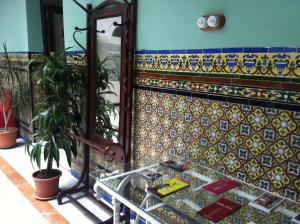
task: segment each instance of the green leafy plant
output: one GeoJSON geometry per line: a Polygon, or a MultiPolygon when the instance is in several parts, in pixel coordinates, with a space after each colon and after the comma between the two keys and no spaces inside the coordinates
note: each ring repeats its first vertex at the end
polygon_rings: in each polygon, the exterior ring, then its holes
{"type": "Polygon", "coordinates": [[[111,81],[120,79],[119,74],[120,74],[119,67],[117,62],[119,58],[110,56],[105,58],[105,59],[101,61],[97,57],[96,70],[97,74],[96,88],[96,129],[97,133],[101,135],[107,139],[111,139],[114,137],[118,138],[118,128],[112,125],[111,121],[111,117],[116,117],[117,115],[116,108],[110,101],[105,99],[103,96],[109,94],[116,95],[111,89],[113,85],[111,81]]]}
{"type": "MultiPolygon", "coordinates": [[[[54,160],[59,167],[60,156],[59,149],[64,149],[68,162],[70,166],[72,154],[76,157],[77,153],[77,142],[69,133],[80,135],[81,131],[80,126],[82,119],[80,111],[80,97],[82,93],[84,85],[84,73],[80,67],[74,64],[67,63],[66,57],[66,53],[54,53],[49,56],[43,56],[41,64],[36,67],[32,74],[32,79],[36,84],[38,88],[42,90],[44,95],[35,106],[35,115],[31,124],[35,126],[35,130],[31,138],[26,147],[26,150],[30,156],[31,162],[35,162],[40,169],[42,157],[47,164],[46,169],[40,171],[39,178],[51,177],[54,173],[52,166],[54,160]]],[[[28,65],[33,65],[38,61],[32,60],[28,65]]]]}
{"type": "Polygon", "coordinates": [[[20,64],[13,63],[10,58],[8,53],[6,44],[3,43],[4,54],[0,56],[1,67],[0,70],[0,105],[2,110],[2,114],[4,123],[4,127],[2,131],[8,131],[8,123],[13,115],[18,116],[21,110],[25,108],[28,103],[29,97],[29,91],[28,86],[25,80],[24,70],[20,64]]]}

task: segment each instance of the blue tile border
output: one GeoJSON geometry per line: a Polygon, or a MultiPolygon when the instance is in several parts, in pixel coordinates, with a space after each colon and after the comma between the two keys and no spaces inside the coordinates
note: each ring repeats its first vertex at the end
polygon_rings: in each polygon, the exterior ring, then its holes
{"type": "Polygon", "coordinates": [[[190,49],[185,51],[187,52],[185,53],[190,54],[202,54],[203,52],[203,50],[201,49],[190,49]]]}
{"type": "MultiPolygon", "coordinates": [[[[17,51],[15,52],[11,51],[6,53],[11,54],[45,54],[42,52],[26,51],[17,51]]],[[[66,51],[66,54],[84,54],[85,52],[81,50],[76,50],[78,51],[66,51]]],[[[5,52],[0,52],[0,54],[5,54],[5,52]]]]}
{"type": "Polygon", "coordinates": [[[300,52],[300,47],[268,47],[232,47],[230,48],[218,48],[198,49],[184,49],[164,50],[148,50],[142,49],[143,50],[138,50],[134,53],[139,54],[206,54],[227,53],[287,53],[300,52]]]}
{"type": "Polygon", "coordinates": [[[76,171],[73,169],[71,169],[71,175],[74,177],[78,180],[80,179],[80,174],[76,171]]]}
{"type": "Polygon", "coordinates": [[[245,48],[244,49],[244,53],[266,53],[268,52],[268,48],[260,47],[247,47],[245,48]]]}
{"type": "Polygon", "coordinates": [[[139,54],[145,54],[145,50],[138,50],[134,53],[139,54]]]}
{"type": "Polygon", "coordinates": [[[157,50],[145,50],[145,54],[157,54],[157,50]]]}
{"type": "MultiPolygon", "coordinates": [[[[6,52],[9,54],[43,54],[43,52],[34,52],[28,51],[30,52],[24,51],[25,52],[19,51],[15,52],[6,52]]],[[[5,54],[5,52],[0,52],[0,54],[5,54]]]]}
{"type": "MultiPolygon", "coordinates": [[[[300,52],[300,47],[272,47],[268,48],[264,47],[233,47],[231,48],[219,48],[197,49],[184,49],[162,50],[146,50],[144,49],[135,51],[136,54],[198,54],[219,53],[287,53],[300,52]]],[[[7,53],[12,54],[43,54],[43,52],[25,51],[10,51],[7,53]]],[[[72,51],[67,51],[67,54],[84,54],[85,52],[81,50],[76,50],[72,51]]],[[[4,54],[6,52],[0,52],[0,54],[4,54]]]]}
{"type": "Polygon", "coordinates": [[[188,51],[186,50],[171,50],[170,53],[173,54],[184,54],[188,51]]]}
{"type": "Polygon", "coordinates": [[[212,49],[203,49],[203,53],[222,53],[222,49],[220,48],[216,48],[212,49]]]}
{"type": "Polygon", "coordinates": [[[65,53],[70,54],[85,54],[85,52],[81,50],[76,50],[78,51],[68,51],[65,53]]]}
{"type": "MultiPolygon", "coordinates": [[[[300,52],[300,47],[272,47],[268,48],[266,47],[233,47],[231,48],[219,48],[197,49],[184,49],[162,50],[146,50],[144,49],[135,51],[136,54],[199,54],[220,53],[287,53],[300,52]]],[[[7,52],[10,54],[43,54],[43,52],[23,51],[18,51],[14,52],[12,51],[7,52]]],[[[73,51],[68,51],[65,53],[70,54],[84,54],[85,52],[81,50],[75,50],[73,51]]],[[[6,52],[0,52],[0,54],[4,54],[6,52]]]]}
{"type": "Polygon", "coordinates": [[[243,53],[244,52],[244,48],[223,48],[222,51],[222,53],[243,53]]]}
{"type": "Polygon", "coordinates": [[[297,50],[297,48],[287,47],[273,47],[269,48],[269,53],[289,53],[296,52],[297,50]]]}
{"type": "Polygon", "coordinates": [[[157,54],[170,54],[171,50],[159,50],[158,49],[157,54]]]}

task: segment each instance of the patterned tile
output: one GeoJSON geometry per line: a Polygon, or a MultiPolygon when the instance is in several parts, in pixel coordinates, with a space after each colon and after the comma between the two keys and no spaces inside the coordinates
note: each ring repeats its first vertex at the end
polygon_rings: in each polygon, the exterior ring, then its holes
{"type": "Polygon", "coordinates": [[[83,51],[68,51],[67,58],[68,63],[70,63],[84,66],[87,65],[86,59],[87,60],[86,56],[83,51]]]}
{"type": "MultiPolygon", "coordinates": [[[[14,62],[18,62],[27,63],[29,60],[29,56],[30,54],[34,54],[35,53],[27,52],[8,52],[8,56],[9,56],[11,61],[14,62]]],[[[4,52],[0,52],[0,64],[3,59],[4,61],[4,58],[3,57],[5,53],[4,52]]]]}
{"type": "MultiPolygon", "coordinates": [[[[13,62],[19,62],[26,63],[31,59],[39,60],[43,55],[43,53],[41,52],[10,52],[8,53],[10,58],[13,62]]],[[[67,53],[67,59],[69,63],[72,63],[80,65],[86,65],[86,57],[83,51],[70,51],[68,52],[67,53]]],[[[4,52],[0,52],[0,64],[3,59],[2,60],[2,56],[4,55],[4,52]]]]}
{"type": "Polygon", "coordinates": [[[135,57],[135,65],[138,70],[157,71],[194,72],[199,73],[224,74],[245,75],[256,76],[285,77],[296,78],[300,76],[300,71],[299,67],[300,61],[300,55],[296,52],[296,48],[244,48],[239,49],[233,48],[226,48],[222,49],[206,49],[195,51],[186,50],[170,51],[137,51],[135,57]]]}
{"type": "Polygon", "coordinates": [[[137,76],[134,82],[138,85],[143,86],[181,90],[198,93],[215,94],[227,96],[255,99],[271,102],[278,102],[294,104],[300,104],[300,92],[276,89],[271,89],[251,87],[245,87],[229,85],[217,84],[213,84],[203,83],[195,81],[188,81],[176,80],[160,79],[150,78],[137,76]]]}
{"type": "Polygon", "coordinates": [[[295,200],[300,201],[300,181],[299,177],[300,169],[300,118],[298,112],[264,107],[252,106],[193,97],[189,97],[139,89],[135,89],[135,101],[139,109],[134,112],[134,122],[136,134],[134,138],[134,155],[141,159],[145,160],[154,161],[160,157],[162,153],[171,153],[181,157],[212,168],[270,190],[286,195],[295,200]],[[148,112],[146,108],[155,108],[148,112]],[[156,152],[158,145],[160,153],[156,152]]]}

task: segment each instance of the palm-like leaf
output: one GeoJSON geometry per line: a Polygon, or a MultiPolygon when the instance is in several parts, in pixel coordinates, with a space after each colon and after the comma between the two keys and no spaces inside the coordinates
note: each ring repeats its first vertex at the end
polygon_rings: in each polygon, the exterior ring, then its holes
{"type": "MultiPolygon", "coordinates": [[[[39,168],[41,164],[40,161],[43,153],[43,158],[47,163],[47,170],[46,175],[51,175],[52,171],[52,165],[54,161],[59,165],[60,158],[59,149],[63,149],[65,151],[69,165],[71,165],[71,155],[77,156],[77,144],[75,139],[66,134],[66,132],[71,132],[77,134],[81,132],[80,126],[81,122],[80,101],[84,85],[84,73],[80,67],[76,65],[67,63],[66,57],[66,53],[55,53],[50,56],[45,56],[41,65],[37,66],[32,75],[32,79],[43,92],[46,97],[42,98],[41,100],[35,108],[35,115],[32,121],[32,123],[36,128],[35,132],[27,145],[26,149],[34,163],[35,161],[39,168]],[[36,138],[40,139],[37,143],[32,144],[36,138]]],[[[33,59],[29,64],[30,65],[37,62],[33,59]]]]}
{"type": "Polygon", "coordinates": [[[8,128],[8,123],[10,119],[13,114],[18,116],[23,109],[28,105],[29,99],[29,90],[27,80],[24,69],[23,70],[22,65],[18,64],[12,62],[9,56],[6,45],[7,44],[3,43],[4,53],[1,58],[1,66],[4,68],[0,70],[0,105],[2,108],[2,114],[5,126],[3,127],[6,131],[8,128]],[[11,97],[11,103],[7,109],[5,112],[5,105],[9,103],[5,101],[9,98],[7,97],[11,97]]]}
{"type": "Polygon", "coordinates": [[[97,133],[101,135],[107,139],[111,139],[114,137],[118,138],[118,132],[117,127],[114,127],[111,123],[110,116],[116,116],[116,110],[113,104],[109,101],[104,99],[104,94],[111,94],[116,95],[110,88],[114,86],[109,80],[118,80],[120,79],[119,75],[120,73],[119,69],[119,65],[117,64],[118,58],[112,57],[107,57],[101,61],[97,57],[96,70],[97,74],[96,89],[97,94],[96,95],[96,129],[97,133]]]}

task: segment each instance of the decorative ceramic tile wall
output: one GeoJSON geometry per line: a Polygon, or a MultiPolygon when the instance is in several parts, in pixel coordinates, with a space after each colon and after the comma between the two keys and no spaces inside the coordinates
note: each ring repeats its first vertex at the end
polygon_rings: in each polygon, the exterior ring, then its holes
{"type": "Polygon", "coordinates": [[[300,57],[300,48],[278,47],[273,48],[233,48],[211,49],[183,50],[167,50],[149,51],[145,50],[136,52],[136,68],[140,70],[156,71],[173,72],[189,72],[217,74],[219,75],[226,74],[271,77],[276,77],[299,78],[300,74],[300,57]]]}
{"type": "Polygon", "coordinates": [[[86,64],[86,56],[84,52],[82,51],[69,51],[67,55],[67,59],[68,63],[69,63],[85,66],[86,64]]]}
{"type": "Polygon", "coordinates": [[[137,75],[135,81],[137,85],[142,86],[154,87],[172,89],[188,91],[203,93],[215,94],[243,98],[248,98],[268,101],[285,103],[294,104],[300,104],[300,92],[295,91],[291,91],[279,89],[272,89],[252,87],[246,87],[234,85],[225,85],[208,83],[204,83],[195,81],[187,80],[170,80],[166,78],[161,79],[148,77],[141,77],[137,75]]]}
{"type": "MultiPolygon", "coordinates": [[[[8,52],[9,56],[12,61],[16,62],[29,63],[27,62],[31,59],[40,60],[43,55],[43,53],[41,52],[8,52]]],[[[67,53],[67,59],[69,63],[72,63],[80,65],[86,65],[86,57],[83,51],[70,51],[68,52],[67,53]]],[[[4,52],[0,52],[0,64],[3,59],[4,52]]]]}
{"type": "MultiPolygon", "coordinates": [[[[8,56],[10,57],[11,61],[16,62],[20,62],[27,63],[29,60],[29,54],[32,52],[8,52],[8,56]]],[[[3,59],[4,61],[4,56],[5,52],[0,52],[0,63],[3,59]]]]}
{"type": "Polygon", "coordinates": [[[277,192],[294,200],[300,201],[300,70],[300,48],[232,48],[193,50],[147,51],[138,51],[135,56],[136,70],[135,82],[136,92],[134,130],[134,158],[149,161],[154,161],[158,158],[173,154],[206,166],[269,190],[277,192]]]}
{"type": "Polygon", "coordinates": [[[170,153],[212,168],[269,190],[274,191],[293,199],[299,201],[300,181],[300,116],[299,112],[225,102],[202,98],[137,89],[135,94],[136,98],[135,107],[134,155],[135,159],[143,159],[149,162],[170,153]]]}

